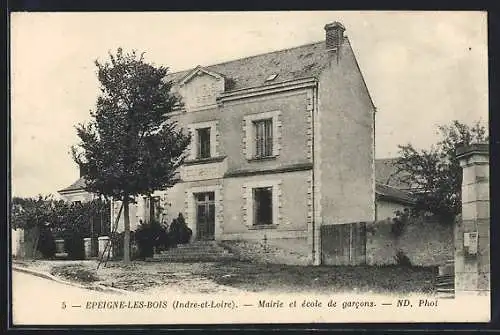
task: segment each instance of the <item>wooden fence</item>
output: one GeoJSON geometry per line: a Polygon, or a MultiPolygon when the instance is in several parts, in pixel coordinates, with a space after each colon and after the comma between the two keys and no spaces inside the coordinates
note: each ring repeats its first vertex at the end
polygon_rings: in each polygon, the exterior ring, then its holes
{"type": "Polygon", "coordinates": [[[322,264],[327,265],[355,265],[366,264],[366,225],[363,221],[357,223],[326,225],[321,226],[321,252],[322,264]]]}

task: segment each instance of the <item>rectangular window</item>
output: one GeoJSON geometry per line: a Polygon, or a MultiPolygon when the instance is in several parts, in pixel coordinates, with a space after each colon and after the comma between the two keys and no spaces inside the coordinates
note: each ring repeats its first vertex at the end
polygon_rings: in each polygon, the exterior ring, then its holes
{"type": "Polygon", "coordinates": [[[273,152],[273,147],[272,149],[273,142],[273,138],[272,119],[267,119],[263,120],[254,121],[255,141],[255,157],[258,158],[264,157],[268,157],[272,156],[273,152]]]}
{"type": "Polygon", "coordinates": [[[261,188],[257,188],[253,189],[254,215],[254,225],[271,225],[273,222],[273,215],[272,192],[272,187],[265,187],[261,188]]]}
{"type": "Polygon", "coordinates": [[[197,158],[200,159],[207,158],[211,157],[210,146],[210,128],[199,128],[201,129],[197,129],[197,141],[198,147],[197,158]]]}

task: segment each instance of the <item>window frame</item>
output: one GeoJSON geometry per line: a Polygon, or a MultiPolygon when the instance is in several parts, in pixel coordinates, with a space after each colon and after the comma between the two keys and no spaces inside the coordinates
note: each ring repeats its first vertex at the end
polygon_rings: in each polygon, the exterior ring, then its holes
{"type": "Polygon", "coordinates": [[[262,180],[246,183],[243,186],[243,192],[242,196],[243,200],[243,219],[244,225],[248,227],[248,229],[260,229],[277,228],[281,220],[281,216],[280,209],[282,205],[281,202],[281,180],[262,180]],[[255,209],[254,192],[256,188],[272,188],[272,224],[254,225],[254,215],[255,217],[254,209],[255,209]]]}
{"type": "Polygon", "coordinates": [[[253,219],[252,226],[269,226],[273,225],[274,221],[274,215],[273,211],[274,205],[273,187],[271,186],[269,187],[256,187],[252,188],[252,204],[253,208],[251,209],[253,212],[253,219]],[[265,223],[258,221],[258,216],[259,205],[257,197],[257,192],[259,191],[270,191],[271,210],[270,213],[271,219],[269,222],[265,223]]]}
{"type": "Polygon", "coordinates": [[[189,124],[187,127],[191,135],[191,141],[189,149],[189,159],[194,161],[199,160],[205,160],[217,157],[218,155],[217,146],[218,148],[218,128],[218,120],[214,120],[212,121],[202,122],[189,124]],[[199,146],[198,129],[210,128],[210,156],[203,158],[199,158],[198,154],[199,146]]]}
{"type": "Polygon", "coordinates": [[[273,136],[274,138],[273,129],[273,120],[271,117],[266,119],[261,119],[252,121],[254,130],[254,159],[260,159],[273,157],[273,136]]]}
{"type": "Polygon", "coordinates": [[[210,158],[212,157],[211,146],[211,127],[204,127],[202,128],[196,128],[196,137],[197,147],[196,158],[199,159],[205,159],[210,158]],[[208,131],[208,138],[202,138],[201,133],[205,131],[208,131]],[[207,145],[203,146],[202,139],[208,141],[208,147],[207,149],[207,145]],[[208,156],[205,156],[206,153],[205,150],[208,150],[208,156]]]}
{"type": "Polygon", "coordinates": [[[281,148],[280,141],[281,143],[281,111],[269,111],[271,112],[266,112],[251,114],[244,116],[243,124],[244,126],[243,146],[244,150],[244,155],[247,160],[256,160],[274,158],[279,156],[281,148]],[[271,149],[272,155],[258,156],[256,150],[257,146],[256,141],[256,131],[254,126],[256,121],[257,122],[261,121],[271,119],[271,128],[272,140],[271,149]]]}

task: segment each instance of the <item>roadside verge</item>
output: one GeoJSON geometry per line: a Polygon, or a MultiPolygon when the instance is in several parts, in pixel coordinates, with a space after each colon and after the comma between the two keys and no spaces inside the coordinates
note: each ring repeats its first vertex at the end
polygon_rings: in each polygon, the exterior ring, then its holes
{"type": "Polygon", "coordinates": [[[124,294],[130,294],[131,292],[124,290],[106,286],[98,284],[86,285],[81,284],[69,281],[63,280],[53,275],[48,273],[26,268],[12,263],[12,270],[21,272],[25,273],[42,278],[46,279],[62,284],[80,288],[98,291],[105,293],[124,294]]]}

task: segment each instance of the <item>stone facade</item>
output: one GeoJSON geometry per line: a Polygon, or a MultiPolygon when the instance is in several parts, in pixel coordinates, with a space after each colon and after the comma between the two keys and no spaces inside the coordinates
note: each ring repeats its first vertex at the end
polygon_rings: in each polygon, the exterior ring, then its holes
{"type": "Polygon", "coordinates": [[[61,194],[65,201],[72,202],[82,202],[80,203],[88,202],[92,200],[93,200],[93,196],[91,193],[87,192],[84,190],[76,190],[72,192],[68,192],[61,194]]]}
{"type": "Polygon", "coordinates": [[[337,48],[327,48],[324,42],[207,67],[196,67],[192,70],[172,75],[177,84],[176,89],[187,103],[172,115],[179,125],[188,129],[195,139],[190,149],[190,158],[181,171],[181,182],[166,193],[170,203],[166,212],[184,212],[189,226],[196,232],[197,221],[194,194],[200,192],[213,192],[215,196],[215,239],[259,243],[263,241],[277,247],[299,245],[300,262],[320,263],[320,240],[319,227],[323,222],[331,224],[375,219],[374,142],[374,108],[349,43],[341,30],[337,48]],[[254,225],[254,189],[264,187],[272,189],[272,223],[264,226],[254,225]],[[272,154],[262,160],[256,158],[254,121],[269,119],[272,123],[272,154]],[[210,129],[212,150],[210,159],[196,159],[197,145],[196,130],[203,126],[210,129]],[[267,65],[269,70],[261,77],[259,85],[250,84],[267,65]],[[310,62],[303,68],[293,68],[301,65],[287,60],[295,54],[294,62],[310,62]],[[228,89],[230,80],[239,90],[228,89]],[[276,79],[266,82],[268,76],[276,79]]]}
{"type": "Polygon", "coordinates": [[[455,228],[455,290],[456,296],[467,294],[474,294],[489,295],[490,289],[490,223],[489,200],[489,159],[488,146],[483,143],[457,149],[457,156],[463,169],[462,192],[462,220],[458,222],[455,228]]]}
{"type": "MultiPolygon", "coordinates": [[[[180,213],[184,214],[187,223],[193,231],[193,240],[198,239],[199,211],[208,208],[214,224],[214,240],[257,241],[265,239],[275,246],[304,246],[297,249],[301,259],[316,264],[320,263],[320,224],[335,224],[357,221],[373,221],[375,216],[374,137],[374,107],[343,26],[337,24],[327,26],[325,40],[319,42],[205,67],[197,66],[190,70],[170,74],[168,79],[174,81],[173,89],[185,102],[171,113],[172,120],[193,135],[187,160],[179,172],[180,180],[174,187],[162,191],[162,220],[169,222],[180,213]],[[255,225],[256,202],[254,197],[256,188],[272,191],[272,223],[255,225]],[[266,130],[272,149],[263,156],[257,155],[256,122],[272,124],[266,130]],[[199,204],[200,193],[207,194],[208,203],[199,204]],[[202,143],[210,153],[208,157],[200,154],[202,143]],[[202,132],[210,141],[209,145],[201,137],[202,132]],[[334,40],[336,45],[326,45],[334,40]]],[[[138,196],[137,203],[130,208],[131,229],[136,229],[138,220],[148,221],[148,202],[138,196]]],[[[113,205],[113,222],[121,204],[113,205]]],[[[123,218],[119,222],[119,231],[123,229],[123,218]]]]}

